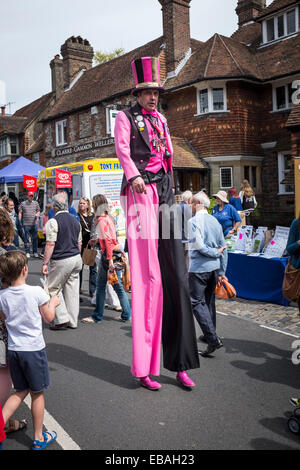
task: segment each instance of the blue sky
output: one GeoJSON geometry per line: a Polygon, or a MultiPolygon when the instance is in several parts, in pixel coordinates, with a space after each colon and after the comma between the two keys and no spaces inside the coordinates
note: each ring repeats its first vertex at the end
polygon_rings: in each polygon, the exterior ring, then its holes
{"type": "MultiPolygon", "coordinates": [[[[6,96],[6,103],[13,102],[10,109],[12,113],[51,90],[51,77],[49,64],[67,38],[73,35],[88,39],[95,50],[110,51],[118,47],[122,47],[129,51],[162,35],[162,18],[161,7],[158,0],[83,0],[8,0],[1,2],[0,13],[1,17],[0,40],[0,81],[5,82],[6,96]]],[[[229,36],[237,29],[237,16],[235,12],[238,0],[191,0],[191,37],[206,42],[215,32],[229,36]]],[[[0,102],[2,100],[0,88],[0,102]]]]}

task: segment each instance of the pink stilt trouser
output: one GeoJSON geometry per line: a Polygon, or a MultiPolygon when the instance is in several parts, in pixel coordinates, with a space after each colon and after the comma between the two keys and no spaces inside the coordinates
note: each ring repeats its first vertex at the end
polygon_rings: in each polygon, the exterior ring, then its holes
{"type": "Polygon", "coordinates": [[[135,205],[129,184],[125,190],[127,209],[127,235],[131,273],[132,291],[132,328],[133,342],[131,373],[136,377],[142,377],[152,374],[156,376],[160,374],[161,341],[163,302],[163,292],[160,267],[158,257],[158,232],[157,213],[159,205],[156,184],[148,185],[147,186],[147,194],[134,193],[135,205]],[[138,231],[138,221],[136,208],[138,212],[141,231],[138,231]]]}

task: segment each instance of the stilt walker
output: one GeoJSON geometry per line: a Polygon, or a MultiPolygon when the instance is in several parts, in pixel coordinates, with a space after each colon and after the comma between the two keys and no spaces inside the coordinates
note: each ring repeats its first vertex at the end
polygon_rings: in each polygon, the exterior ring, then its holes
{"type": "Polygon", "coordinates": [[[200,366],[192,311],[189,294],[185,260],[181,239],[176,238],[176,224],[179,223],[179,233],[181,233],[181,210],[175,203],[173,192],[172,162],[173,150],[166,119],[157,110],[159,94],[164,91],[160,83],[159,59],[151,57],[143,57],[132,62],[132,68],[136,86],[132,93],[137,97],[137,104],[129,109],[118,113],[115,128],[115,138],[116,152],[124,171],[124,175],[121,193],[123,198],[126,213],[127,233],[132,285],[132,319],[133,351],[131,371],[134,376],[140,378],[140,384],[151,390],[157,390],[162,386],[149,375],[160,376],[160,362],[161,340],[163,345],[163,366],[171,371],[177,372],[177,380],[188,389],[196,385],[185,372],[200,366]],[[180,213],[178,220],[176,215],[177,207],[180,213]]]}

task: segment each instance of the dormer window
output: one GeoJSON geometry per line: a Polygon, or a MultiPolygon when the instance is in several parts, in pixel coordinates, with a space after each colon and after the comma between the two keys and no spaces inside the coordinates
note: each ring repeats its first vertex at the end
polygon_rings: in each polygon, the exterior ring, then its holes
{"type": "Polygon", "coordinates": [[[299,25],[299,12],[298,7],[283,13],[279,15],[266,20],[262,22],[263,34],[263,44],[267,44],[276,41],[294,34],[299,31],[298,23],[299,25]]]}

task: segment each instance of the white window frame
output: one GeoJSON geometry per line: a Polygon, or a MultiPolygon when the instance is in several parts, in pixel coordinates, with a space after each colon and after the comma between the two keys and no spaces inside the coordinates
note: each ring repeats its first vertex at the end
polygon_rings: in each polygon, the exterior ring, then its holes
{"type": "Polygon", "coordinates": [[[114,109],[116,108],[113,106],[109,106],[105,108],[106,112],[106,133],[112,137],[114,137],[115,118],[115,117],[112,115],[117,113],[121,110],[114,109]]]}
{"type": "Polygon", "coordinates": [[[67,138],[65,142],[64,137],[64,128],[65,126],[67,130],[67,121],[65,118],[64,120],[58,121],[57,121],[55,125],[56,133],[56,144],[57,148],[59,146],[66,145],[67,143],[67,138]],[[61,126],[61,140],[60,142],[59,135],[59,129],[61,126]]]}
{"type": "Polygon", "coordinates": [[[225,82],[205,82],[196,87],[197,107],[197,114],[194,116],[200,116],[213,113],[221,113],[228,112],[227,105],[227,88],[225,82]],[[213,110],[213,89],[223,89],[224,108],[221,110],[213,110]],[[204,112],[201,112],[200,105],[200,92],[208,89],[208,111],[204,112]]]}
{"type": "Polygon", "coordinates": [[[277,41],[280,41],[286,38],[291,37],[299,32],[299,7],[297,6],[295,7],[280,13],[276,16],[271,17],[264,20],[262,24],[263,41],[262,44],[264,45],[273,43],[277,41]],[[296,30],[292,33],[287,34],[287,14],[295,9],[295,22],[296,30]],[[267,21],[271,20],[272,18],[274,21],[274,36],[275,36],[273,40],[268,41],[267,36],[267,21]],[[284,18],[284,35],[279,37],[278,34],[278,18],[280,17],[283,16],[284,18]]]}
{"type": "Polygon", "coordinates": [[[8,138],[6,137],[0,139],[0,157],[3,157],[8,155],[8,138]]]}
{"type": "Polygon", "coordinates": [[[220,188],[223,189],[229,189],[233,187],[233,168],[231,167],[220,167],[219,170],[220,184],[220,188]],[[228,186],[222,186],[222,170],[226,170],[230,169],[231,177],[231,184],[228,186]]]}
{"type": "Polygon", "coordinates": [[[16,136],[10,136],[8,139],[8,154],[13,155],[18,155],[19,153],[19,146],[18,137],[16,136]],[[14,139],[15,141],[16,148],[16,152],[14,153],[12,153],[11,148],[11,139],[14,139]]]}
{"type": "MultiPolygon", "coordinates": [[[[296,77],[292,82],[291,79],[283,80],[277,82],[272,84],[272,105],[273,107],[272,112],[279,112],[283,111],[290,110],[292,109],[294,105],[293,102],[289,103],[289,99],[288,88],[289,85],[293,85],[294,82],[298,80],[297,79],[296,77]],[[285,102],[286,106],[283,108],[278,109],[277,106],[277,96],[276,92],[277,88],[283,87],[284,85],[285,89],[285,102]]],[[[292,86],[293,94],[297,91],[297,87],[292,86]]]]}
{"type": "Polygon", "coordinates": [[[278,195],[287,195],[294,194],[294,192],[287,192],[285,189],[285,184],[280,183],[285,177],[284,163],[284,159],[286,155],[292,155],[292,151],[284,151],[286,152],[282,152],[278,153],[278,195]]]}

